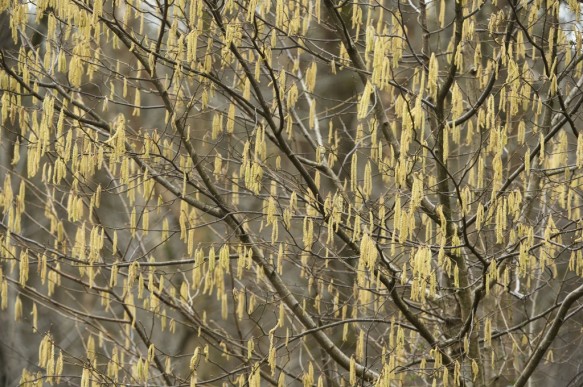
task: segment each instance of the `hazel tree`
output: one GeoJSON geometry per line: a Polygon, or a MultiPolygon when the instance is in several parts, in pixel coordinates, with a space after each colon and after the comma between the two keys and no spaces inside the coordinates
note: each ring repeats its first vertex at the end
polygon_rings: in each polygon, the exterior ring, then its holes
{"type": "Polygon", "coordinates": [[[519,386],[581,383],[583,240],[583,137],[580,133],[583,78],[583,38],[579,3],[575,0],[372,0],[368,1],[284,0],[0,0],[0,321],[1,380],[10,385],[289,385],[320,386],[369,385],[519,386]]]}

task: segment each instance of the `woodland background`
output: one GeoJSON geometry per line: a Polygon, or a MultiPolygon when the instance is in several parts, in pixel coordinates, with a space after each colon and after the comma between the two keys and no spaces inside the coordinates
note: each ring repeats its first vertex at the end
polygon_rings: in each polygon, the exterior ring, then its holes
{"type": "Polygon", "coordinates": [[[325,386],[358,385],[577,386],[583,384],[582,339],[583,255],[582,251],[583,141],[581,122],[583,53],[579,2],[548,0],[380,0],[353,1],[319,0],[112,0],[0,0],[0,385],[282,385],[325,386]]]}

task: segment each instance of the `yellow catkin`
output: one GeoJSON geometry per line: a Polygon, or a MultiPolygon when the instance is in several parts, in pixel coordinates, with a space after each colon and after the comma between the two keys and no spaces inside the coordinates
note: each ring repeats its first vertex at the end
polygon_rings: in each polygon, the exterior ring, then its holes
{"type": "Polygon", "coordinates": [[[23,309],[22,302],[20,297],[16,297],[16,299],[14,305],[14,317],[15,321],[20,321],[22,317],[23,313],[23,309]]]}
{"type": "Polygon", "coordinates": [[[29,271],[29,255],[27,250],[23,250],[20,255],[20,263],[19,268],[20,266],[19,275],[19,282],[22,287],[25,287],[28,279],[29,271]]]}

